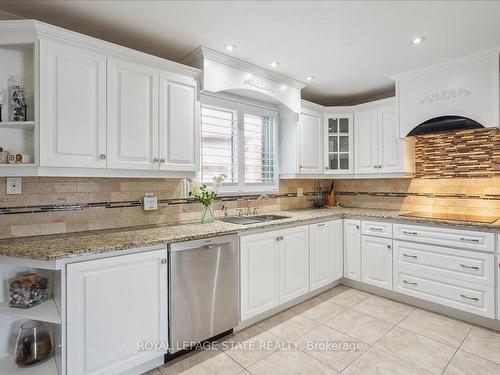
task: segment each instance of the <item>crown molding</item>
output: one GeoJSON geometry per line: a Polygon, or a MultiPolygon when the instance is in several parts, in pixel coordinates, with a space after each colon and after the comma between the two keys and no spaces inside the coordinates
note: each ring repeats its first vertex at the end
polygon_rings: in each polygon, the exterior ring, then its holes
{"type": "Polygon", "coordinates": [[[193,51],[193,52],[180,61],[184,63],[201,68],[203,58],[204,59],[208,59],[231,67],[236,69],[256,75],[260,77],[268,79],[278,83],[284,84],[300,90],[307,85],[303,82],[299,81],[278,73],[265,69],[261,67],[237,58],[225,54],[203,46],[193,51]]]}

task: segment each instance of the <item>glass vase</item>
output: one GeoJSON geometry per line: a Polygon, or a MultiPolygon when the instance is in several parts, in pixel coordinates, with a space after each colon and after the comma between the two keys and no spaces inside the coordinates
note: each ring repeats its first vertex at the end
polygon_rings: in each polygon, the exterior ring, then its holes
{"type": "Polygon", "coordinates": [[[213,223],[215,219],[214,216],[214,210],[211,204],[208,206],[202,206],[201,213],[201,223],[213,223]]]}
{"type": "Polygon", "coordinates": [[[27,107],[26,96],[25,81],[24,77],[12,75],[9,79],[8,83],[9,89],[10,107],[11,117],[11,121],[27,121],[27,107]]]}
{"type": "Polygon", "coordinates": [[[52,355],[52,342],[48,325],[45,323],[38,321],[27,321],[20,327],[15,349],[15,363],[20,367],[24,367],[33,366],[47,360],[52,355]]]}

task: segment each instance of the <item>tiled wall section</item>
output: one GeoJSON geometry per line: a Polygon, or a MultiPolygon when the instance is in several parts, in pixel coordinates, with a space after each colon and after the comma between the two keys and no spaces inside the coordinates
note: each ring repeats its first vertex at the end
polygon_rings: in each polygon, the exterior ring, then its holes
{"type": "Polygon", "coordinates": [[[416,178],[445,178],[468,177],[485,177],[500,176],[500,128],[481,128],[468,130],[440,133],[435,133],[416,137],[415,153],[416,165],[416,178]]]}
{"type": "MultiPolygon", "coordinates": [[[[0,178],[0,238],[5,238],[37,235],[154,224],[172,224],[199,220],[201,205],[183,200],[184,185],[182,179],[130,179],[86,178],[23,178],[23,195],[5,195],[6,182],[4,178],[0,178]],[[143,211],[140,201],[146,192],[154,192],[160,201],[159,209],[155,211],[143,211]]],[[[282,180],[280,184],[280,192],[271,198],[250,202],[250,207],[259,207],[259,212],[268,212],[283,209],[295,209],[311,207],[313,203],[310,196],[314,191],[314,180],[282,180]],[[297,187],[302,187],[309,196],[296,197],[297,187]]],[[[221,215],[220,208],[223,203],[229,208],[229,214],[236,214],[236,207],[247,207],[247,202],[242,198],[227,198],[225,202],[219,201],[215,204],[216,215],[221,215]]],[[[323,181],[324,186],[329,186],[329,181],[323,181]]]]}
{"type": "Polygon", "coordinates": [[[500,176],[490,178],[464,178],[442,179],[396,179],[356,180],[336,180],[336,200],[344,206],[359,207],[369,207],[386,209],[449,213],[463,213],[481,215],[491,215],[500,216],[500,176]]]}

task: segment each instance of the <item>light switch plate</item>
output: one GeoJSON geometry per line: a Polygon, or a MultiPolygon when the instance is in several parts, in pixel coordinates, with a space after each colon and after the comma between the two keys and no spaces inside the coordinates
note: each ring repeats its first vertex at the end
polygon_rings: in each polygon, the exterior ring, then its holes
{"type": "Polygon", "coordinates": [[[303,195],[303,188],[297,188],[297,197],[302,197],[303,195]]]}
{"type": "Polygon", "coordinates": [[[6,181],[6,194],[9,195],[18,195],[22,194],[22,178],[18,177],[14,177],[16,178],[7,178],[6,181]]]}
{"type": "Polygon", "coordinates": [[[158,208],[157,199],[158,198],[151,193],[149,193],[145,195],[143,202],[143,207],[145,211],[152,210],[157,210],[158,208]]]}

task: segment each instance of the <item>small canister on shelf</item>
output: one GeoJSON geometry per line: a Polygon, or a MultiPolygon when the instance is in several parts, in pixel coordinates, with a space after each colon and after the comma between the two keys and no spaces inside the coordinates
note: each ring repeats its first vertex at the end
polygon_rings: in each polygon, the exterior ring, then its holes
{"type": "Polygon", "coordinates": [[[38,304],[48,299],[49,297],[48,280],[44,277],[40,277],[35,273],[23,273],[9,281],[9,306],[14,307],[29,308],[38,304]]]}
{"type": "Polygon", "coordinates": [[[7,164],[8,162],[8,152],[6,151],[1,147],[0,148],[0,164],[7,164]]]}

